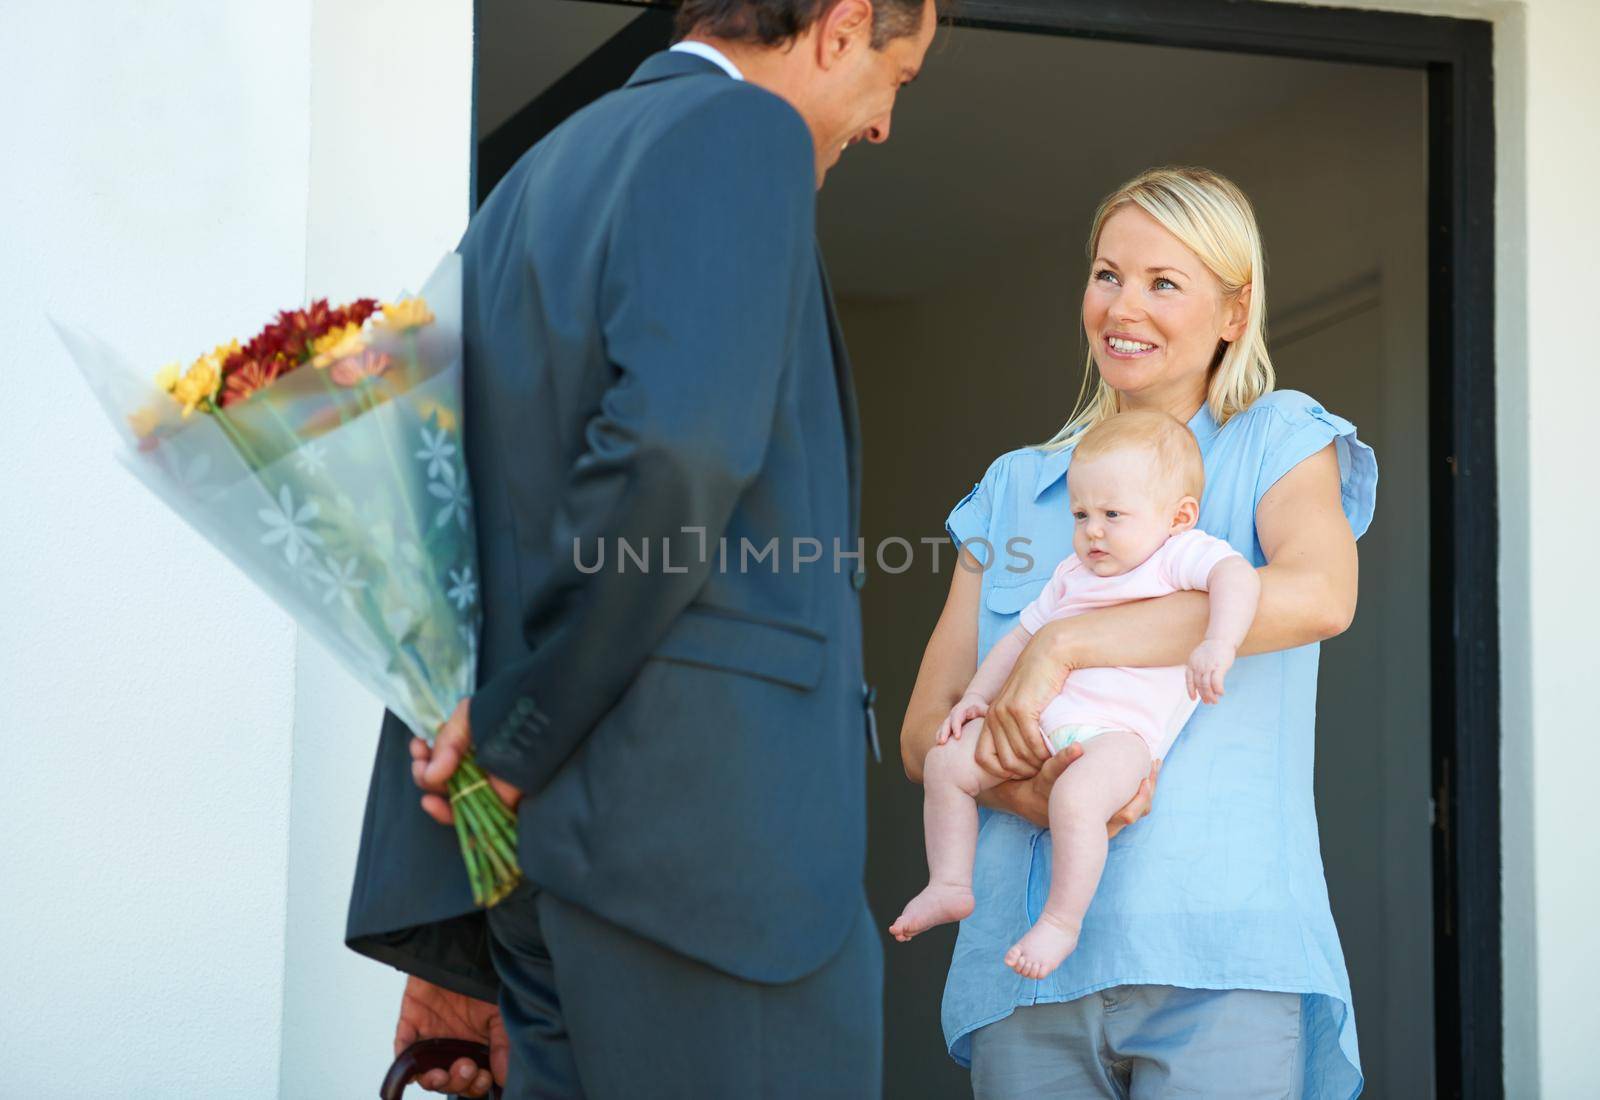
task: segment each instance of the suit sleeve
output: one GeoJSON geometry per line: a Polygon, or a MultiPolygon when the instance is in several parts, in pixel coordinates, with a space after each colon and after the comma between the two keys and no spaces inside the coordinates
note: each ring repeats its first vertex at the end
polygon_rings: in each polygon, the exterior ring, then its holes
{"type": "Polygon", "coordinates": [[[478,687],[470,708],[478,759],[486,769],[531,793],[543,787],[625,690],[672,623],[705,584],[711,562],[699,552],[722,536],[739,497],[761,469],[775,417],[781,378],[795,338],[805,279],[816,279],[814,157],[809,131],[793,109],[773,95],[745,85],[733,85],[675,123],[631,169],[633,180],[613,221],[600,292],[602,337],[613,374],[554,508],[553,570],[521,609],[530,655],[478,687]],[[619,539],[657,555],[670,540],[674,573],[653,556],[651,570],[582,572],[573,546],[590,556],[601,540],[615,551],[619,539]]]}
{"type": "Polygon", "coordinates": [[[347,917],[345,940],[349,949],[454,991],[494,1002],[500,982],[493,966],[485,911],[474,903],[454,830],[442,828],[421,809],[410,773],[409,743],[414,735],[394,713],[386,710],[371,778],[347,917]]]}

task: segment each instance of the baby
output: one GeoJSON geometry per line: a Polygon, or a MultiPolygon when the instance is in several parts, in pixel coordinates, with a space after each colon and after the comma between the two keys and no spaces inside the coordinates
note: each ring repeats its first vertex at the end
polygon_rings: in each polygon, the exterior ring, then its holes
{"type": "Polygon", "coordinates": [[[973,911],[972,877],[978,829],[976,798],[980,792],[1014,777],[999,770],[986,746],[994,735],[987,725],[978,736],[962,736],[965,723],[983,716],[1033,633],[1051,620],[1188,588],[1209,591],[1209,624],[1186,667],[1075,669],[1040,717],[1044,746],[1014,746],[1020,759],[1045,758],[1074,743],[1083,743],[1083,755],[1067,768],[1051,789],[1048,812],[1053,848],[1050,891],[1037,923],[1005,954],[1005,963],[1024,977],[1040,980],[1072,953],[1107,856],[1107,822],[1134,794],[1202,699],[1214,703],[1256,612],[1260,584],[1254,568],[1226,543],[1195,529],[1205,476],[1197,440],[1182,423],[1162,412],[1136,411],[1112,416],[1080,437],[1068,471],[1068,492],[1075,523],[1072,554],[1059,564],[1038,598],[1021,612],[1020,624],[992,647],[964,694],[946,717],[924,766],[926,847],[931,880],[889,929],[901,942],[934,925],[965,918],[973,911]]]}

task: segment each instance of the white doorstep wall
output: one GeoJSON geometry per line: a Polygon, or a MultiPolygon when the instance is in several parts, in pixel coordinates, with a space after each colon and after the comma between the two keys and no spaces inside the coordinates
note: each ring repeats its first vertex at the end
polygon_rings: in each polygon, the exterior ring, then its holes
{"type": "Polygon", "coordinates": [[[6,350],[0,356],[0,502],[0,754],[7,774],[0,812],[0,1022],[6,1053],[0,1092],[7,1096],[272,1098],[278,1096],[295,630],[246,580],[112,460],[113,432],[46,322],[47,313],[87,323],[151,369],[255,328],[280,307],[300,303],[304,289],[310,0],[168,0],[124,6],[80,0],[5,0],[0,18],[0,305],[6,350]]]}
{"type": "MultiPolygon", "coordinates": [[[[416,290],[465,229],[470,206],[473,17],[471,0],[315,0],[312,24],[309,211],[305,237],[307,294],[338,300],[416,290]]],[[[289,1099],[372,1095],[392,1057],[392,1041],[403,978],[399,972],[355,954],[343,946],[346,912],[382,711],[381,704],[343,672],[318,644],[300,635],[294,714],[294,771],[291,821],[282,1059],[282,1096],[289,1099]]]]}

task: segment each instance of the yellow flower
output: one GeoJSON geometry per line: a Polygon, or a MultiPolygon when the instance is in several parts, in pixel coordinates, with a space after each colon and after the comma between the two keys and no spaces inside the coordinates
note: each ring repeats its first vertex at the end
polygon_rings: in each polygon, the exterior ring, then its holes
{"type": "Polygon", "coordinates": [[[424,421],[436,416],[436,427],[446,431],[455,431],[456,423],[456,417],[449,409],[435,401],[428,399],[419,402],[417,406],[417,412],[424,421]]]}
{"type": "Polygon", "coordinates": [[[213,398],[220,383],[218,363],[208,354],[196,360],[182,378],[176,382],[172,391],[173,397],[184,406],[182,414],[186,419],[198,405],[213,398]]]}
{"type": "Polygon", "coordinates": [[[173,362],[162,367],[155,376],[155,383],[162,391],[170,393],[180,377],[181,367],[179,363],[173,362]]]}
{"type": "Polygon", "coordinates": [[[313,355],[311,361],[314,368],[323,369],[335,361],[359,353],[365,346],[362,337],[361,324],[352,323],[331,330],[313,342],[311,348],[313,355]]]}
{"type": "Polygon", "coordinates": [[[425,326],[432,323],[435,319],[425,300],[420,297],[412,297],[391,305],[382,305],[382,318],[378,323],[379,327],[398,332],[425,326]]]}
{"type": "Polygon", "coordinates": [[[128,420],[136,435],[142,438],[151,434],[160,421],[160,414],[154,407],[145,406],[128,415],[128,420]]]}

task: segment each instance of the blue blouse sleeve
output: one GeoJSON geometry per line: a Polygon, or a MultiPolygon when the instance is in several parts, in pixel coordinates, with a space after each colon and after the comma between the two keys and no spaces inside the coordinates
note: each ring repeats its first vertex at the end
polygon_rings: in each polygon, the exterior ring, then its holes
{"type": "MultiPolygon", "coordinates": [[[[946,520],[946,529],[958,550],[971,539],[985,539],[989,536],[992,514],[992,503],[997,487],[997,481],[1003,476],[1005,460],[1003,456],[990,465],[983,477],[953,508],[946,520]]],[[[980,553],[978,558],[982,559],[986,556],[980,553]]]]}
{"type": "Polygon", "coordinates": [[[1284,474],[1331,443],[1336,445],[1340,475],[1342,508],[1357,539],[1368,529],[1374,512],[1378,468],[1372,449],[1358,438],[1355,424],[1329,411],[1304,392],[1281,389],[1260,397],[1247,411],[1247,415],[1267,417],[1265,446],[1254,502],[1258,507],[1262,497],[1284,474]]]}

